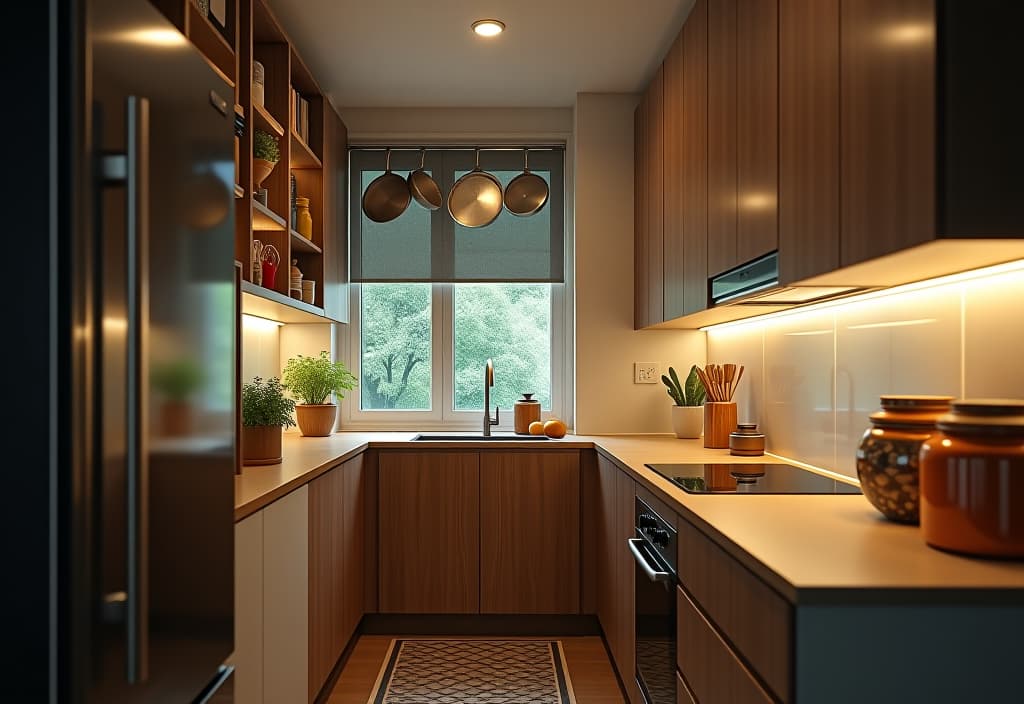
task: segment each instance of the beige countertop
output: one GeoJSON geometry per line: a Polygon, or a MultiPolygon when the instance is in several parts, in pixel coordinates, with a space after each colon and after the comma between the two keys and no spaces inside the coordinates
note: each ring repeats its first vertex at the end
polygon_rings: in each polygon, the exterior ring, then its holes
{"type": "Polygon", "coordinates": [[[644,463],[757,462],[782,461],[775,458],[742,458],[730,456],[727,450],[706,450],[698,440],[679,440],[671,436],[568,436],[560,441],[460,442],[409,442],[415,433],[345,433],[323,438],[305,438],[286,432],[283,464],[269,467],[246,467],[236,479],[236,520],[243,518],[366,448],[498,448],[543,449],[592,447],[633,476],[786,597],[797,603],[926,603],[1024,604],[1024,562],[989,561],[952,555],[926,547],[917,528],[887,522],[859,495],[690,495],[646,467],[644,463]]]}

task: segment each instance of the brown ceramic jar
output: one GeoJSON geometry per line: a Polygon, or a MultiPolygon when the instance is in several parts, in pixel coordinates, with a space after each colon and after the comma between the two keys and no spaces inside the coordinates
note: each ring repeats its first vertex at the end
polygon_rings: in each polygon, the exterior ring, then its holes
{"type": "Polygon", "coordinates": [[[856,453],[856,465],[862,491],[871,504],[890,520],[914,524],[919,521],[919,453],[922,445],[935,431],[935,425],[938,418],[949,410],[952,396],[941,396],[886,395],[881,397],[881,410],[869,416],[872,426],[864,433],[856,453]]]}
{"type": "Polygon", "coordinates": [[[921,453],[921,525],[925,540],[931,546],[962,553],[995,557],[1024,558],[1024,400],[985,399],[956,401],[950,412],[937,420],[938,431],[923,445],[921,453]]]}

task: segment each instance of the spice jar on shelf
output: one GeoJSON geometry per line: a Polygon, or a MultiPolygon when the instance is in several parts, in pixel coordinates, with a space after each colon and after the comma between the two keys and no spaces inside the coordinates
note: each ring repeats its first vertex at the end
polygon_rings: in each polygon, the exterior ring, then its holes
{"type": "Polygon", "coordinates": [[[311,239],[312,235],[312,217],[309,209],[310,201],[308,197],[297,196],[295,199],[296,209],[296,223],[295,228],[298,233],[307,239],[311,239]]]}
{"type": "Polygon", "coordinates": [[[297,265],[298,259],[292,259],[292,264],[290,270],[289,295],[293,298],[300,300],[302,299],[302,293],[303,289],[302,285],[303,281],[303,274],[297,265]]]}

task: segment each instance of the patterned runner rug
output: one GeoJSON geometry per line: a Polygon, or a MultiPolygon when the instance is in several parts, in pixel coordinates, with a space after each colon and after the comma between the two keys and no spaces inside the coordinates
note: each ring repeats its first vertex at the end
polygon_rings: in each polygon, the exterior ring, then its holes
{"type": "Polygon", "coordinates": [[[565,664],[561,641],[531,640],[468,640],[402,639],[392,641],[368,704],[576,704],[565,664]]]}

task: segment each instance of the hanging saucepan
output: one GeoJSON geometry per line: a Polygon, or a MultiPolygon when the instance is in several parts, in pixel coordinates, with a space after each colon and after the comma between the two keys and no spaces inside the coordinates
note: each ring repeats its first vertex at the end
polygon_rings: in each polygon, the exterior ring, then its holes
{"type": "Polygon", "coordinates": [[[457,223],[469,228],[483,227],[493,222],[501,212],[502,204],[502,186],[496,177],[481,170],[479,164],[479,149],[476,149],[476,165],[474,169],[460,178],[453,187],[447,199],[448,212],[457,223]]]}
{"type": "Polygon", "coordinates": [[[514,215],[523,217],[532,215],[540,211],[546,203],[549,197],[549,186],[543,178],[534,173],[530,172],[528,165],[528,148],[524,153],[524,171],[513,179],[505,189],[504,202],[506,209],[514,215]]]}
{"type": "Polygon", "coordinates": [[[369,185],[363,195],[362,202],[362,208],[367,217],[375,222],[382,223],[388,222],[400,216],[409,205],[411,197],[409,187],[405,179],[390,171],[390,148],[386,153],[386,172],[374,179],[369,185]]]}
{"type": "Polygon", "coordinates": [[[425,208],[432,211],[439,209],[442,204],[442,195],[436,182],[424,169],[426,149],[422,149],[421,154],[421,160],[419,168],[409,173],[407,180],[409,190],[413,198],[418,203],[425,208]]]}

